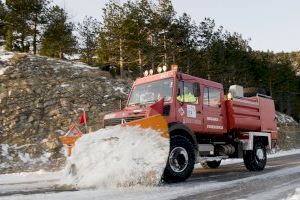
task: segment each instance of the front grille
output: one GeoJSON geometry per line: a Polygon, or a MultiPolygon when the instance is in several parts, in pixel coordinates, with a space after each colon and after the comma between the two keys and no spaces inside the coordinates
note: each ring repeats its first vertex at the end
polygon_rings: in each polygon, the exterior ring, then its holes
{"type": "Polygon", "coordinates": [[[104,120],[104,125],[105,127],[109,126],[113,126],[117,125],[122,124],[122,120],[124,124],[125,123],[140,119],[144,118],[144,115],[141,116],[133,116],[121,118],[116,118],[108,119],[104,120]]]}

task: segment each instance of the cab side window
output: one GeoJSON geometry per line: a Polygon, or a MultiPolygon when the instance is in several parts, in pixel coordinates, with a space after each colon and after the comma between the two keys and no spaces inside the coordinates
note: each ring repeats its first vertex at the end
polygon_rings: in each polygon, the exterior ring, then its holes
{"type": "Polygon", "coordinates": [[[195,97],[193,89],[193,84],[188,82],[180,81],[179,80],[178,87],[178,91],[177,100],[181,102],[197,104],[198,102],[198,97],[195,97]]]}
{"type": "Polygon", "coordinates": [[[220,100],[220,96],[221,94],[220,90],[213,88],[205,87],[204,89],[203,100],[203,104],[207,106],[210,106],[215,107],[219,106],[221,102],[220,100]]]}

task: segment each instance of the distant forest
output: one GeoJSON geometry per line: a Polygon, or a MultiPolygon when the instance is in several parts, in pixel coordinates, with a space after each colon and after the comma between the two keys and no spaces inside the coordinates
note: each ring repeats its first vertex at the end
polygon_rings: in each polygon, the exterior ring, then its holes
{"type": "Polygon", "coordinates": [[[7,50],[12,51],[30,52],[37,54],[64,59],[73,55],[79,55],[78,59],[92,66],[108,70],[115,76],[134,78],[142,75],[143,71],[151,68],[155,70],[159,66],[169,66],[174,63],[178,64],[180,71],[197,76],[223,83],[225,89],[234,84],[255,88],[271,96],[275,99],[277,110],[292,115],[295,119],[300,120],[300,78],[299,74],[300,52],[279,53],[254,51],[249,44],[249,40],[243,38],[241,34],[227,31],[221,26],[217,27],[213,18],[206,18],[199,22],[194,22],[186,12],[179,16],[174,9],[171,0],[144,0],[128,1],[122,4],[114,0],[108,1],[103,10],[99,10],[99,20],[87,16],[81,23],[75,24],[70,20],[66,11],[49,0],[6,0],[5,2],[0,0],[0,37],[5,38],[5,46],[7,50]]]}

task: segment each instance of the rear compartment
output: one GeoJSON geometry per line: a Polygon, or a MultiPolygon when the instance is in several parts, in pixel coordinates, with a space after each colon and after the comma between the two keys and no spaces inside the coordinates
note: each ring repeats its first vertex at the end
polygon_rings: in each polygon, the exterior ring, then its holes
{"type": "Polygon", "coordinates": [[[272,134],[272,139],[277,139],[277,132],[275,115],[275,111],[274,102],[272,99],[260,96],[254,96],[256,97],[242,98],[238,99],[226,100],[226,108],[228,124],[228,131],[236,130],[249,131],[268,132],[272,134]],[[269,117],[273,115],[275,117],[269,117]]]}

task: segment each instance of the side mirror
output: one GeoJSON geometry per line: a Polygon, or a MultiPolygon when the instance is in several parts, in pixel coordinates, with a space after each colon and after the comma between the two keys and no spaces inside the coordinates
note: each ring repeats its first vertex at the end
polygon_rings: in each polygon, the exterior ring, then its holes
{"type": "Polygon", "coordinates": [[[199,97],[200,95],[200,87],[199,83],[193,83],[193,92],[195,97],[199,97]]]}

